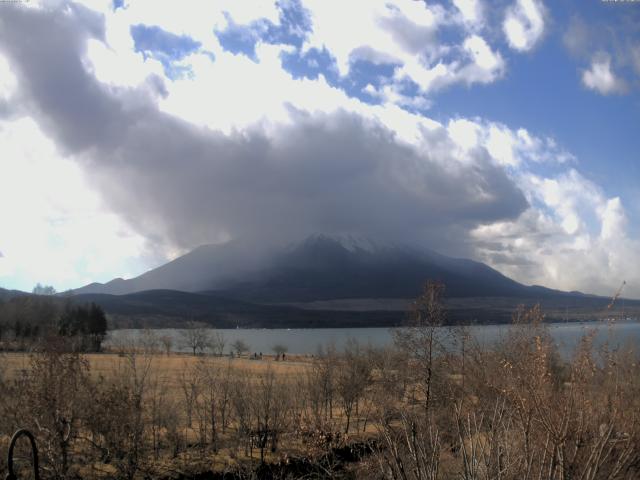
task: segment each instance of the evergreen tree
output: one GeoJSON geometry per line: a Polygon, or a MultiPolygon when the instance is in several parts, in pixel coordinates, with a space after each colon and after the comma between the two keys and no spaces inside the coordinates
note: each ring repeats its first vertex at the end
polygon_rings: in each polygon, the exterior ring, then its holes
{"type": "Polygon", "coordinates": [[[107,333],[107,321],[106,316],[102,308],[94,303],[91,304],[88,310],[88,317],[87,332],[92,344],[93,351],[101,351],[101,345],[107,333]]]}

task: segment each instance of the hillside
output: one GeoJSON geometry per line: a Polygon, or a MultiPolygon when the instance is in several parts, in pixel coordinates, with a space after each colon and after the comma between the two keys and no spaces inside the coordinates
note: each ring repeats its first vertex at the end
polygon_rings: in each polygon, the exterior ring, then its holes
{"type": "MultiPolygon", "coordinates": [[[[448,257],[429,250],[412,246],[380,243],[350,236],[313,235],[299,242],[276,248],[258,250],[243,242],[202,246],[168,263],[129,280],[117,279],[105,284],[91,284],[73,291],[74,298],[79,301],[93,301],[101,305],[113,318],[134,320],[136,325],[179,325],[189,318],[203,321],[219,327],[306,327],[389,326],[403,324],[412,301],[420,294],[426,279],[440,280],[446,285],[447,321],[451,323],[507,323],[518,305],[541,303],[549,320],[581,320],[605,317],[608,299],[575,292],[564,292],[539,286],[526,286],[481,263],[472,260],[448,257]]],[[[640,302],[627,301],[628,312],[636,312],[640,302]]]]}
{"type": "Polygon", "coordinates": [[[448,257],[429,250],[406,245],[378,244],[370,240],[322,235],[314,235],[294,244],[267,250],[258,250],[240,242],[202,246],[168,263],[129,280],[116,279],[104,284],[95,283],[75,290],[75,294],[91,293],[124,294],[160,289],[193,292],[214,291],[225,297],[263,303],[284,302],[308,302],[322,300],[354,298],[414,298],[419,294],[426,279],[438,279],[447,285],[447,297],[511,297],[540,298],[559,295],[575,295],[543,288],[526,286],[512,280],[484,264],[475,261],[448,257]]]}

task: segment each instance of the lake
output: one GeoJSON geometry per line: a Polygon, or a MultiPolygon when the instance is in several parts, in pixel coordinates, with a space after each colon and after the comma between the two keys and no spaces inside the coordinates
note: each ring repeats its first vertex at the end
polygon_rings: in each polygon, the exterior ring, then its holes
{"type": "MultiPolygon", "coordinates": [[[[249,345],[251,352],[271,354],[273,345],[280,344],[286,346],[289,353],[300,354],[315,354],[320,346],[334,345],[338,350],[342,349],[349,339],[356,339],[360,344],[381,347],[393,344],[393,329],[383,328],[328,328],[326,329],[216,329],[215,331],[223,334],[226,341],[225,353],[229,353],[231,344],[236,340],[241,339],[249,345]]],[[[601,345],[604,341],[615,347],[631,345],[637,346],[640,342],[640,321],[609,324],[605,322],[548,323],[549,331],[557,344],[561,353],[566,356],[570,354],[582,336],[591,331],[595,331],[594,345],[601,345]]],[[[139,341],[150,335],[157,339],[163,336],[170,336],[173,340],[173,350],[179,352],[188,352],[189,348],[183,345],[181,329],[157,329],[153,330],[129,329],[111,330],[104,345],[113,347],[139,341]]],[[[489,345],[505,335],[511,325],[468,326],[470,334],[482,344],[489,345]]],[[[440,327],[439,331],[446,342],[455,327],[440,327]]]]}

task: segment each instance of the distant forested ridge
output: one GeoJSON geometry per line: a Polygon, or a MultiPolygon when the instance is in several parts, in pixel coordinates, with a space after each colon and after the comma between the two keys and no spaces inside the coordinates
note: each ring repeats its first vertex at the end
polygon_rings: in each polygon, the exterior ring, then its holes
{"type": "Polygon", "coordinates": [[[22,294],[0,298],[0,345],[1,349],[21,350],[37,348],[38,343],[50,337],[62,337],[71,341],[72,348],[79,351],[100,351],[107,329],[107,320],[104,310],[98,305],[94,303],[80,303],[67,298],[63,298],[46,295],[36,295],[22,294]]]}

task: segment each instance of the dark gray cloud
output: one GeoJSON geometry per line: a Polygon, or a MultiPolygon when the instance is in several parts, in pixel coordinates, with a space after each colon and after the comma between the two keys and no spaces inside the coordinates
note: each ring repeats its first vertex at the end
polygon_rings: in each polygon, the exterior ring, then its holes
{"type": "Polygon", "coordinates": [[[4,6],[0,20],[0,48],[8,57],[19,81],[20,94],[29,112],[62,150],[78,159],[109,205],[143,235],[157,243],[189,247],[219,239],[221,234],[259,241],[292,239],[314,232],[346,232],[398,240],[421,240],[448,252],[466,245],[468,230],[481,223],[515,218],[528,206],[523,194],[502,169],[491,162],[486,152],[478,150],[464,167],[450,157],[451,143],[444,129],[426,135],[420,149],[403,143],[385,126],[344,111],[321,115],[293,112],[296,121],[267,134],[258,126],[229,135],[192,125],[158,110],[147,85],[136,90],[112,89],[98,82],[86,69],[83,60],[87,37],[101,38],[100,18],[75,9],[38,10],[4,6]]]}

